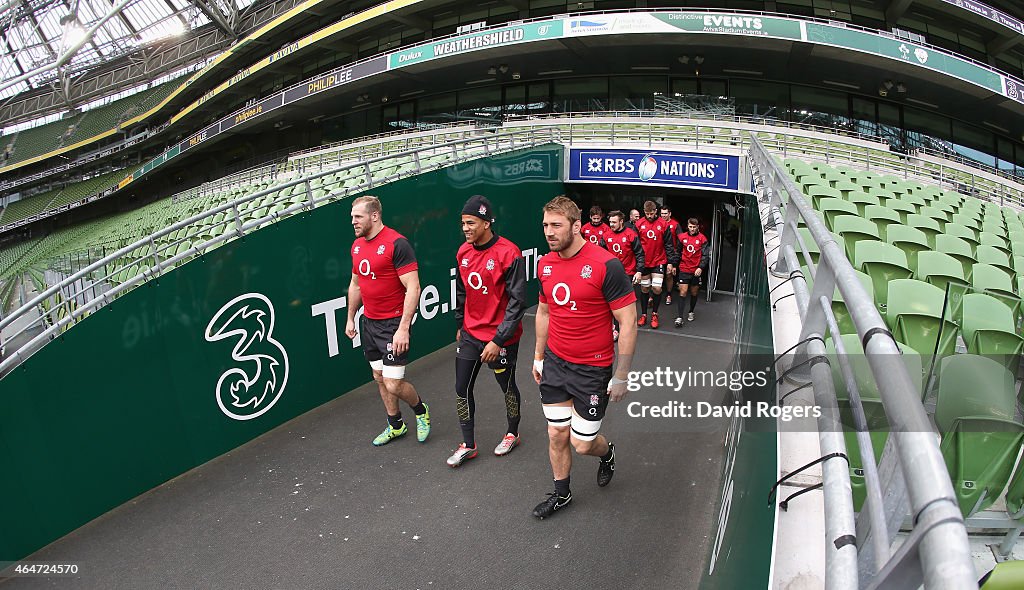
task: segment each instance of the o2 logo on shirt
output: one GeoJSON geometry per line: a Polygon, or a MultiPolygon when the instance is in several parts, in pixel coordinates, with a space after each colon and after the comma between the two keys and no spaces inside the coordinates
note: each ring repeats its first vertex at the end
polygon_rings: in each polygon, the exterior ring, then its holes
{"type": "Polygon", "coordinates": [[[617,254],[621,254],[622,252],[622,248],[620,244],[613,241],[612,246],[612,251],[617,254]]]}
{"type": "Polygon", "coordinates": [[[573,311],[577,311],[577,302],[571,299],[571,291],[569,286],[565,282],[560,282],[553,287],[551,296],[555,303],[564,307],[568,305],[569,309],[573,311]]]}
{"type": "Polygon", "coordinates": [[[686,251],[691,254],[695,253],[696,249],[693,244],[686,243],[686,251]]]}
{"type": "Polygon", "coordinates": [[[368,259],[364,259],[359,262],[358,271],[361,276],[368,277],[372,280],[376,279],[375,273],[371,271],[370,263],[368,259]]]}
{"type": "Polygon", "coordinates": [[[598,244],[599,239],[597,235],[591,234],[589,237],[589,241],[594,244],[598,244]]]}
{"type": "Polygon", "coordinates": [[[652,229],[648,229],[646,233],[647,238],[655,240],[657,239],[657,235],[655,231],[652,229]]]}
{"type": "Polygon", "coordinates": [[[478,272],[474,271],[469,273],[467,278],[467,282],[471,288],[478,291],[482,291],[484,295],[488,295],[488,288],[484,283],[481,276],[478,272]]]}

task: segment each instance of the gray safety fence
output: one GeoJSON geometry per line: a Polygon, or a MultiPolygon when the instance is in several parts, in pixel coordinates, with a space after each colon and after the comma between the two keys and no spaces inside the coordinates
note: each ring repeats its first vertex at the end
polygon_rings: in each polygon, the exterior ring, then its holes
{"type": "MultiPolygon", "coordinates": [[[[906,516],[898,509],[903,494],[880,491],[877,477],[870,476],[865,507],[856,518],[856,544],[842,547],[856,547],[855,562],[832,542],[841,534],[849,534],[853,509],[845,460],[838,456],[823,462],[823,473],[828,539],[826,586],[870,588],[900,588],[957,589],[977,587],[966,530],[933,429],[901,357],[897,345],[840,246],[804,198],[796,184],[756,137],[752,137],[749,160],[771,212],[770,224],[780,236],[780,253],[774,274],[790,278],[802,320],[801,340],[809,339],[801,352],[802,358],[824,357],[831,312],[830,301],[837,286],[854,322],[892,430],[879,469],[874,466],[871,445],[859,452],[871,465],[866,472],[886,471],[887,462],[897,461],[914,525],[909,537],[895,550],[891,550],[897,528],[891,523],[906,516]],[[813,289],[809,291],[798,262],[798,246],[806,258],[806,249],[798,242],[797,221],[802,219],[821,252],[814,274],[813,289]]],[[[819,427],[823,454],[847,452],[833,412],[837,405],[831,371],[825,363],[811,363],[810,377],[814,384],[816,402],[823,406],[819,427]]],[[[856,406],[860,401],[851,394],[851,403],[856,406]]],[[[839,363],[847,362],[840,353],[839,363]]]]}

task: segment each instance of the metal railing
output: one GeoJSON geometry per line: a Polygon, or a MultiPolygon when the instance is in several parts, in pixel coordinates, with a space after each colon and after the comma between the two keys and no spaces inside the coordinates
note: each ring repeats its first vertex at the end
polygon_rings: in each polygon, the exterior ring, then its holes
{"type": "MultiPolygon", "coordinates": [[[[790,278],[802,321],[799,341],[804,342],[798,359],[826,359],[825,338],[831,333],[835,342],[841,341],[830,309],[833,292],[838,288],[854,323],[890,425],[889,441],[883,454],[881,468],[877,467],[865,427],[863,410],[846,356],[837,354],[846,381],[851,384],[850,399],[858,429],[858,446],[865,465],[868,493],[861,513],[855,523],[847,464],[839,454],[847,452],[837,417],[837,400],[829,362],[809,362],[816,402],[823,411],[818,421],[822,454],[829,457],[822,465],[826,512],[826,588],[914,588],[923,584],[928,589],[977,588],[977,582],[964,522],[932,427],[896,343],[839,244],[802,195],[800,189],[759,140],[752,137],[749,159],[769,207],[770,224],[780,236],[779,257],[773,275],[790,278]],[[893,519],[902,522],[901,493],[882,493],[878,473],[891,466],[897,460],[914,526],[908,538],[893,551],[894,532],[893,519]],[[797,223],[802,219],[820,251],[819,262],[813,269],[813,289],[809,289],[800,269],[798,255],[811,259],[797,232],[797,223]],[[850,534],[859,549],[835,542],[850,534]],[[785,216],[779,210],[786,196],[785,216]]],[[[900,486],[898,477],[889,480],[890,486],[900,486]]]]}
{"type": "MultiPolygon", "coordinates": [[[[553,131],[528,130],[496,133],[347,164],[282,183],[209,209],[161,229],[111,253],[67,276],[0,320],[0,331],[36,310],[45,303],[49,305],[28,328],[42,326],[42,330],[16,351],[6,351],[7,355],[0,363],[0,376],[5,375],[60,333],[125,292],[172,269],[195,256],[275,221],[407,176],[414,176],[430,169],[424,159],[433,156],[450,156],[443,162],[446,166],[477,158],[555,142],[553,131]],[[313,180],[329,175],[341,174],[354,182],[322,196],[314,196],[313,180]],[[407,173],[397,173],[395,160],[404,156],[411,165],[407,173]],[[244,214],[252,210],[273,209],[282,206],[280,210],[249,219],[244,214]],[[294,195],[280,196],[282,189],[300,188],[302,199],[295,203],[294,195]],[[188,235],[174,238],[170,235],[185,229],[188,235]],[[222,233],[214,235],[216,228],[225,228],[222,233]],[[273,194],[272,202],[263,201],[273,194]]],[[[13,334],[7,342],[27,331],[13,334]]]]}

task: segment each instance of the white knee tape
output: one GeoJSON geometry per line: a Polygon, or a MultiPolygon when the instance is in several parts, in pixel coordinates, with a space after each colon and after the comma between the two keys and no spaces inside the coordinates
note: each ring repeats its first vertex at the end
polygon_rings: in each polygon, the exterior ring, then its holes
{"type": "Polygon", "coordinates": [[[652,276],[652,283],[653,287],[657,288],[661,288],[663,284],[663,275],[657,274],[652,276]]]}
{"type": "Polygon", "coordinates": [[[570,425],[572,411],[569,406],[543,405],[543,411],[546,418],[551,426],[562,427],[566,427],[570,425]]]}
{"type": "Polygon", "coordinates": [[[651,286],[651,279],[649,278],[642,278],[640,283],[642,287],[647,288],[651,286]]]}
{"type": "Polygon", "coordinates": [[[384,378],[395,379],[404,379],[406,366],[383,366],[382,373],[384,378]]]}
{"type": "Polygon", "coordinates": [[[583,441],[591,441],[595,439],[601,427],[602,421],[600,420],[593,421],[585,419],[573,412],[571,419],[572,436],[577,439],[583,441]]]}
{"type": "Polygon", "coordinates": [[[382,358],[378,360],[372,361],[369,362],[372,370],[377,371],[382,371],[384,367],[382,358]]]}

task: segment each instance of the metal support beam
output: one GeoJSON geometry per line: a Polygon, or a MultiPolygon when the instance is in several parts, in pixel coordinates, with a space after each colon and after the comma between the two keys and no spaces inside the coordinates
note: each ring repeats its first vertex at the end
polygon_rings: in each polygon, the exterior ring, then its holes
{"type": "Polygon", "coordinates": [[[125,7],[132,0],[119,0],[118,4],[114,6],[100,19],[89,28],[85,33],[83,38],[69,48],[57,59],[53,63],[42,66],[24,74],[2,82],[0,82],[0,92],[30,78],[59,68],[68,63],[75,54],[87,43],[91,41],[96,31],[125,7]]]}
{"type": "Polygon", "coordinates": [[[227,18],[216,5],[212,5],[204,0],[191,0],[191,3],[197,7],[210,18],[213,23],[224,32],[230,36],[235,37],[236,33],[233,29],[227,18]]]}

